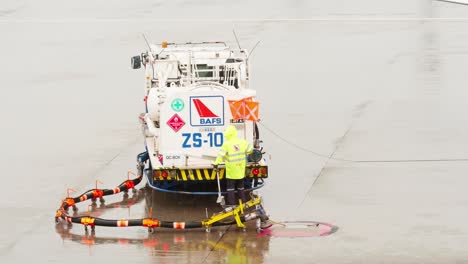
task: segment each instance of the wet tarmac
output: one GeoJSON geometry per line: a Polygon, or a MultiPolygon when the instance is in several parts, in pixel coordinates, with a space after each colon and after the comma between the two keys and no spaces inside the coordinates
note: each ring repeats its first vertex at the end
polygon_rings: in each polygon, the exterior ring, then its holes
{"type": "MultiPolygon", "coordinates": [[[[88,0],[79,2],[4,0],[0,3],[0,58],[0,119],[2,123],[0,153],[3,190],[0,202],[0,263],[74,263],[114,261],[145,263],[449,263],[468,261],[468,228],[466,224],[468,200],[466,195],[468,158],[466,69],[468,65],[468,7],[440,1],[417,0],[373,1],[228,1],[116,1],[112,3],[88,0]],[[287,227],[276,225],[276,236],[256,234],[253,227],[244,233],[233,226],[218,228],[209,234],[203,230],[171,231],[162,229],[151,235],[143,228],[97,228],[95,234],[85,233],[82,226],[54,225],[53,216],[68,188],[74,188],[79,193],[93,187],[97,178],[106,187],[113,187],[126,178],[128,170],[135,170],[135,156],[144,148],[136,116],[143,111],[143,72],[130,70],[130,58],[146,48],[140,33],[146,33],[152,42],[224,40],[235,46],[232,28],[236,28],[242,47],[252,47],[261,40],[251,57],[251,86],[257,89],[261,108],[261,135],[271,161],[269,182],[261,191],[269,214],[274,221],[296,223],[287,227]],[[328,236],[291,237],[278,235],[306,228],[309,221],[330,224],[340,229],[328,236]]],[[[122,194],[107,199],[90,212],[105,218],[139,218],[148,216],[148,207],[153,207],[155,215],[180,220],[199,218],[216,211],[215,197],[205,199],[141,191],[124,201],[122,194]]],[[[89,202],[79,205],[79,213],[86,213],[89,202]]]]}

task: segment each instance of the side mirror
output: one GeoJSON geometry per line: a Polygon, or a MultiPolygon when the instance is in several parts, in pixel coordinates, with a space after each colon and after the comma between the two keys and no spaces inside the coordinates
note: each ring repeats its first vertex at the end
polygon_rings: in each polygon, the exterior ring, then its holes
{"type": "Polygon", "coordinates": [[[132,69],[137,69],[141,68],[141,64],[142,60],[141,61],[141,56],[133,56],[131,59],[131,65],[132,69]]]}

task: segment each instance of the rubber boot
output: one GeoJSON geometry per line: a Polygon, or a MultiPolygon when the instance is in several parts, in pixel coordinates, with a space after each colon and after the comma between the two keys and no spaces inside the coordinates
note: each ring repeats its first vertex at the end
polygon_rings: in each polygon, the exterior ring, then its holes
{"type": "Polygon", "coordinates": [[[242,203],[245,203],[246,202],[245,193],[244,189],[239,189],[238,191],[239,199],[241,199],[242,203]]]}
{"type": "Polygon", "coordinates": [[[228,190],[227,197],[227,205],[233,206],[231,205],[236,205],[235,198],[235,191],[233,190],[228,190]]]}
{"type": "Polygon", "coordinates": [[[261,225],[260,226],[261,229],[266,229],[270,228],[273,224],[273,222],[269,220],[269,217],[262,211],[260,214],[261,225]]]}

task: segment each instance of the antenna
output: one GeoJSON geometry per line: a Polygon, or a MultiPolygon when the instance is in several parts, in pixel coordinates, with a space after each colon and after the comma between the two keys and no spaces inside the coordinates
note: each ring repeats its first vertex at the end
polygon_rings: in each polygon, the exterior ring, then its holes
{"type": "Polygon", "coordinates": [[[240,51],[241,49],[240,43],[236,34],[235,29],[233,29],[233,33],[234,35],[239,48],[240,51]]]}
{"type": "MultiPolygon", "coordinates": [[[[151,47],[148,40],[143,32],[142,35],[147,45],[149,50],[148,49],[148,54],[150,58],[150,61],[154,60],[152,53],[151,47]]],[[[152,62],[151,65],[151,66],[154,73],[154,66],[152,62]]]]}
{"type": "Polygon", "coordinates": [[[260,42],[261,41],[258,41],[251,50],[247,58],[247,61],[251,55],[260,42]]]}
{"type": "Polygon", "coordinates": [[[149,52],[151,52],[151,47],[147,38],[146,37],[144,33],[142,33],[142,35],[149,49],[149,52]]]}

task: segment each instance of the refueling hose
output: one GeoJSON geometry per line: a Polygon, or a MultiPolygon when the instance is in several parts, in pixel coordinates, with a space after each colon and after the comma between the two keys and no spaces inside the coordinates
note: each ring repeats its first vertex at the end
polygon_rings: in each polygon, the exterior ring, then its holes
{"type": "Polygon", "coordinates": [[[115,188],[111,189],[92,189],[87,191],[79,196],[74,198],[68,197],[63,200],[61,208],[58,210],[62,209],[66,211],[70,207],[74,207],[78,203],[91,199],[95,199],[100,198],[104,196],[112,195],[116,194],[120,192],[125,192],[133,188],[140,183],[143,177],[142,174],[136,178],[132,180],[128,180],[123,182],[115,188]]]}
{"type": "MultiPolygon", "coordinates": [[[[85,226],[85,231],[89,225],[93,231],[95,226],[118,227],[141,226],[148,227],[150,232],[159,227],[163,228],[184,229],[199,228],[206,227],[208,232],[211,226],[220,226],[231,225],[237,223],[236,219],[222,221],[218,220],[212,221],[208,220],[202,221],[179,222],[173,221],[164,221],[151,218],[112,220],[89,216],[70,216],[67,210],[71,207],[77,211],[76,204],[91,199],[102,199],[103,196],[114,195],[120,192],[125,192],[132,189],[141,182],[143,177],[142,171],[139,167],[139,176],[132,180],[127,180],[123,182],[115,188],[111,189],[92,189],[74,198],[70,197],[65,198],[62,203],[60,208],[56,211],[55,222],[58,223],[63,220],[69,223],[81,224],[85,226]]],[[[243,222],[260,218],[263,221],[269,220],[261,206],[246,214],[237,214],[238,219],[243,222]]],[[[228,216],[235,216],[230,214],[230,210],[238,212],[251,207],[248,203],[239,205],[243,208],[236,208],[226,209],[217,215],[213,216],[220,220],[219,214],[227,215],[220,218],[224,219],[228,216]]]]}

